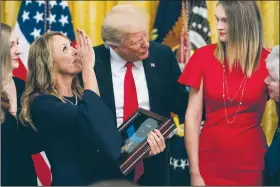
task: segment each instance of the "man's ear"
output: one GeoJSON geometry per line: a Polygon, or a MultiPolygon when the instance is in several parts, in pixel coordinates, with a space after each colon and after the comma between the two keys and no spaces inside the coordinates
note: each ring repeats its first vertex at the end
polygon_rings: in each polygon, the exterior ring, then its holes
{"type": "Polygon", "coordinates": [[[114,51],[118,53],[119,51],[119,47],[115,45],[110,45],[110,46],[114,51]]]}

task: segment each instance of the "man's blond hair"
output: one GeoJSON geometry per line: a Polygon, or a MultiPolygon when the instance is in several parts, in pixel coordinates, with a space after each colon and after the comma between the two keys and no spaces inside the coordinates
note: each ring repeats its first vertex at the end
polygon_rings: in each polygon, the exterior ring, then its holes
{"type": "Polygon", "coordinates": [[[121,5],[118,5],[112,8],[111,12],[109,12],[105,18],[102,26],[101,31],[102,38],[105,43],[105,45],[107,44],[118,45],[122,44],[123,39],[126,34],[127,34],[144,31],[148,31],[148,16],[146,12],[142,9],[139,7],[129,4],[125,4],[121,5]]]}

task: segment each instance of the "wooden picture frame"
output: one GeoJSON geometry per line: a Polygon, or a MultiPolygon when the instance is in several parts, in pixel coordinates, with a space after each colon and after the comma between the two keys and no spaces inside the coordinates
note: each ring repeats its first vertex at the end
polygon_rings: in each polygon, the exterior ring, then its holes
{"type": "Polygon", "coordinates": [[[121,132],[122,140],[122,146],[121,155],[119,159],[120,167],[121,172],[126,176],[133,170],[137,162],[142,159],[148,154],[150,150],[149,145],[147,141],[148,132],[152,130],[157,129],[161,132],[165,139],[173,132],[176,128],[172,120],[147,110],[139,108],[136,112],[120,125],[119,130],[121,132]]]}

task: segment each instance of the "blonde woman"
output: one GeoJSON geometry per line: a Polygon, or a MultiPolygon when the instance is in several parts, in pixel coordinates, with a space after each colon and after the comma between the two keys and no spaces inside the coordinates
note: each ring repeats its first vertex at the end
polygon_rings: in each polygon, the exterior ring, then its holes
{"type": "Polygon", "coordinates": [[[264,134],[260,125],[268,94],[267,86],[265,85],[264,81],[268,74],[265,61],[269,51],[263,48],[263,32],[260,12],[255,1],[219,1],[217,5],[215,14],[216,20],[216,25],[219,35],[219,40],[217,44],[208,45],[197,50],[193,55],[186,66],[182,75],[179,80],[182,84],[190,86],[190,93],[188,106],[185,118],[185,143],[190,162],[191,184],[195,186],[213,185],[234,186],[250,186],[248,185],[258,186],[262,185],[262,175],[264,168],[264,157],[267,149],[264,134]],[[205,101],[206,111],[206,120],[200,136],[200,128],[203,101],[205,101]]]}
{"type": "Polygon", "coordinates": [[[119,132],[114,125],[114,117],[111,111],[102,100],[99,96],[99,91],[97,82],[93,68],[94,66],[95,58],[90,39],[83,31],[78,30],[77,34],[78,38],[78,49],[73,48],[69,39],[59,32],[50,32],[43,35],[35,40],[30,47],[28,62],[29,72],[26,84],[26,90],[22,98],[22,106],[21,119],[23,123],[27,123],[37,130],[40,137],[51,166],[52,176],[52,185],[88,185],[96,180],[96,176],[99,171],[95,164],[99,162],[96,158],[101,152],[116,161],[120,155],[120,151],[121,141],[119,132]],[[76,75],[82,71],[84,90],[81,89],[76,75]]]}
{"type": "Polygon", "coordinates": [[[18,67],[18,59],[20,54],[19,49],[19,41],[15,34],[10,31],[12,31],[11,26],[1,23],[1,41],[0,39],[1,47],[1,98],[1,186],[16,186],[20,185],[33,186],[37,185],[36,175],[31,156],[33,152],[33,145],[35,145],[35,131],[30,128],[22,126],[18,120],[18,115],[20,111],[20,98],[24,89],[24,81],[21,80],[12,76],[12,70],[18,67]]]}

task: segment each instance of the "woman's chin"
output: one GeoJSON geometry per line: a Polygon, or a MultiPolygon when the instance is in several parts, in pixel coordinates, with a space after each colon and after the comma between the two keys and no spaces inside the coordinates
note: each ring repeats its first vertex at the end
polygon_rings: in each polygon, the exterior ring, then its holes
{"type": "Polygon", "coordinates": [[[74,74],[76,75],[82,72],[82,67],[80,66],[81,67],[76,67],[75,69],[75,73],[74,74]]]}
{"type": "Polygon", "coordinates": [[[12,68],[13,70],[18,68],[19,67],[19,63],[17,62],[12,62],[12,68]]]}

